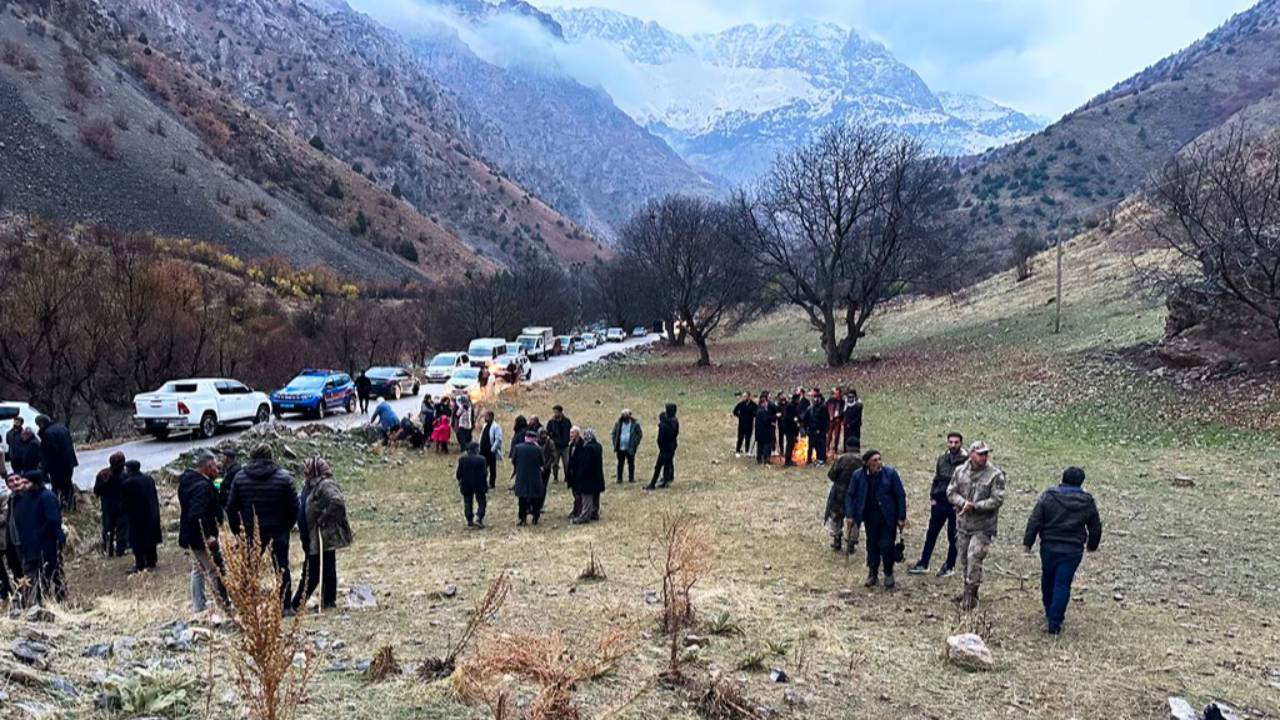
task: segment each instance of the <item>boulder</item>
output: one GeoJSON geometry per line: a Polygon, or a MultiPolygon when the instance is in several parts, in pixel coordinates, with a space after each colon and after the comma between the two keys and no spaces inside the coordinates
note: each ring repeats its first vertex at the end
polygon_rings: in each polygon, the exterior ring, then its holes
{"type": "Polygon", "coordinates": [[[41,669],[47,669],[48,662],[49,647],[37,642],[18,640],[11,645],[11,652],[16,659],[28,665],[41,669]]]}
{"type": "Polygon", "coordinates": [[[349,589],[345,599],[348,608],[357,609],[373,608],[377,607],[377,601],[370,587],[366,585],[357,585],[349,589]]]}
{"type": "Polygon", "coordinates": [[[947,637],[947,657],[949,661],[958,666],[967,670],[978,671],[986,671],[991,670],[994,664],[992,653],[980,636],[973,633],[964,633],[947,637]]]}
{"type": "Polygon", "coordinates": [[[1199,713],[1182,697],[1168,697],[1169,715],[1169,720],[1200,720],[1199,713]]]}

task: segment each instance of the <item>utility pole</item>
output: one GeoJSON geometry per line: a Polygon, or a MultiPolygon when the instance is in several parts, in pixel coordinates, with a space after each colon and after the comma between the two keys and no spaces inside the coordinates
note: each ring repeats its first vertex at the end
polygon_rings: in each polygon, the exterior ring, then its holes
{"type": "Polygon", "coordinates": [[[1056,244],[1056,286],[1055,311],[1054,334],[1059,334],[1061,327],[1062,306],[1063,302],[1062,293],[1062,280],[1063,240],[1060,234],[1056,244]]]}

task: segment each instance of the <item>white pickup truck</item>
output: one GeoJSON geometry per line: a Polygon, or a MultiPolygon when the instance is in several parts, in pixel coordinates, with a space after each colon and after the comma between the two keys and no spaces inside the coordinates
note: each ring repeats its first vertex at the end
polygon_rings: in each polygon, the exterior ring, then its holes
{"type": "Polygon", "coordinates": [[[198,437],[211,438],[220,426],[241,422],[261,423],[269,420],[271,412],[271,400],[265,393],[256,391],[235,380],[199,378],[169,381],[154,392],[140,394],[134,397],[134,427],[159,439],[167,438],[172,432],[190,431],[198,437]]]}

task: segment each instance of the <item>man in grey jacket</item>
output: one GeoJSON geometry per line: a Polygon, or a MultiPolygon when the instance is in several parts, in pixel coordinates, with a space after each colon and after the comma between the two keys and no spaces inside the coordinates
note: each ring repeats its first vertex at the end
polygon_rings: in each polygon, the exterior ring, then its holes
{"type": "Polygon", "coordinates": [[[1083,557],[1083,551],[1096,552],[1101,539],[1102,525],[1095,501],[1091,495],[1081,488],[1086,475],[1080,467],[1069,467],[1063,472],[1061,484],[1045,491],[1038,500],[1028,520],[1023,542],[1026,552],[1030,553],[1039,536],[1042,568],[1041,584],[1043,605],[1046,616],[1046,631],[1051,634],[1060,634],[1069,602],[1072,582],[1083,557]]]}

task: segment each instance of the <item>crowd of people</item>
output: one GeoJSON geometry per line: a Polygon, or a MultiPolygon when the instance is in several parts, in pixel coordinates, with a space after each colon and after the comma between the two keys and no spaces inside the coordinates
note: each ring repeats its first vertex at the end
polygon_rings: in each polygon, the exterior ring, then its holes
{"type": "Polygon", "coordinates": [[[823,466],[830,456],[847,452],[859,452],[861,440],[863,408],[855,389],[849,387],[832,389],[830,397],[824,397],[820,389],[815,387],[807,391],[798,386],[792,393],[779,392],[772,395],[765,390],[756,397],[745,391],[732,411],[737,421],[736,454],[750,454],[754,441],[756,463],[765,464],[780,456],[785,466],[796,466],[795,448],[801,437],[806,439],[808,448],[803,461],[823,466]]]}

